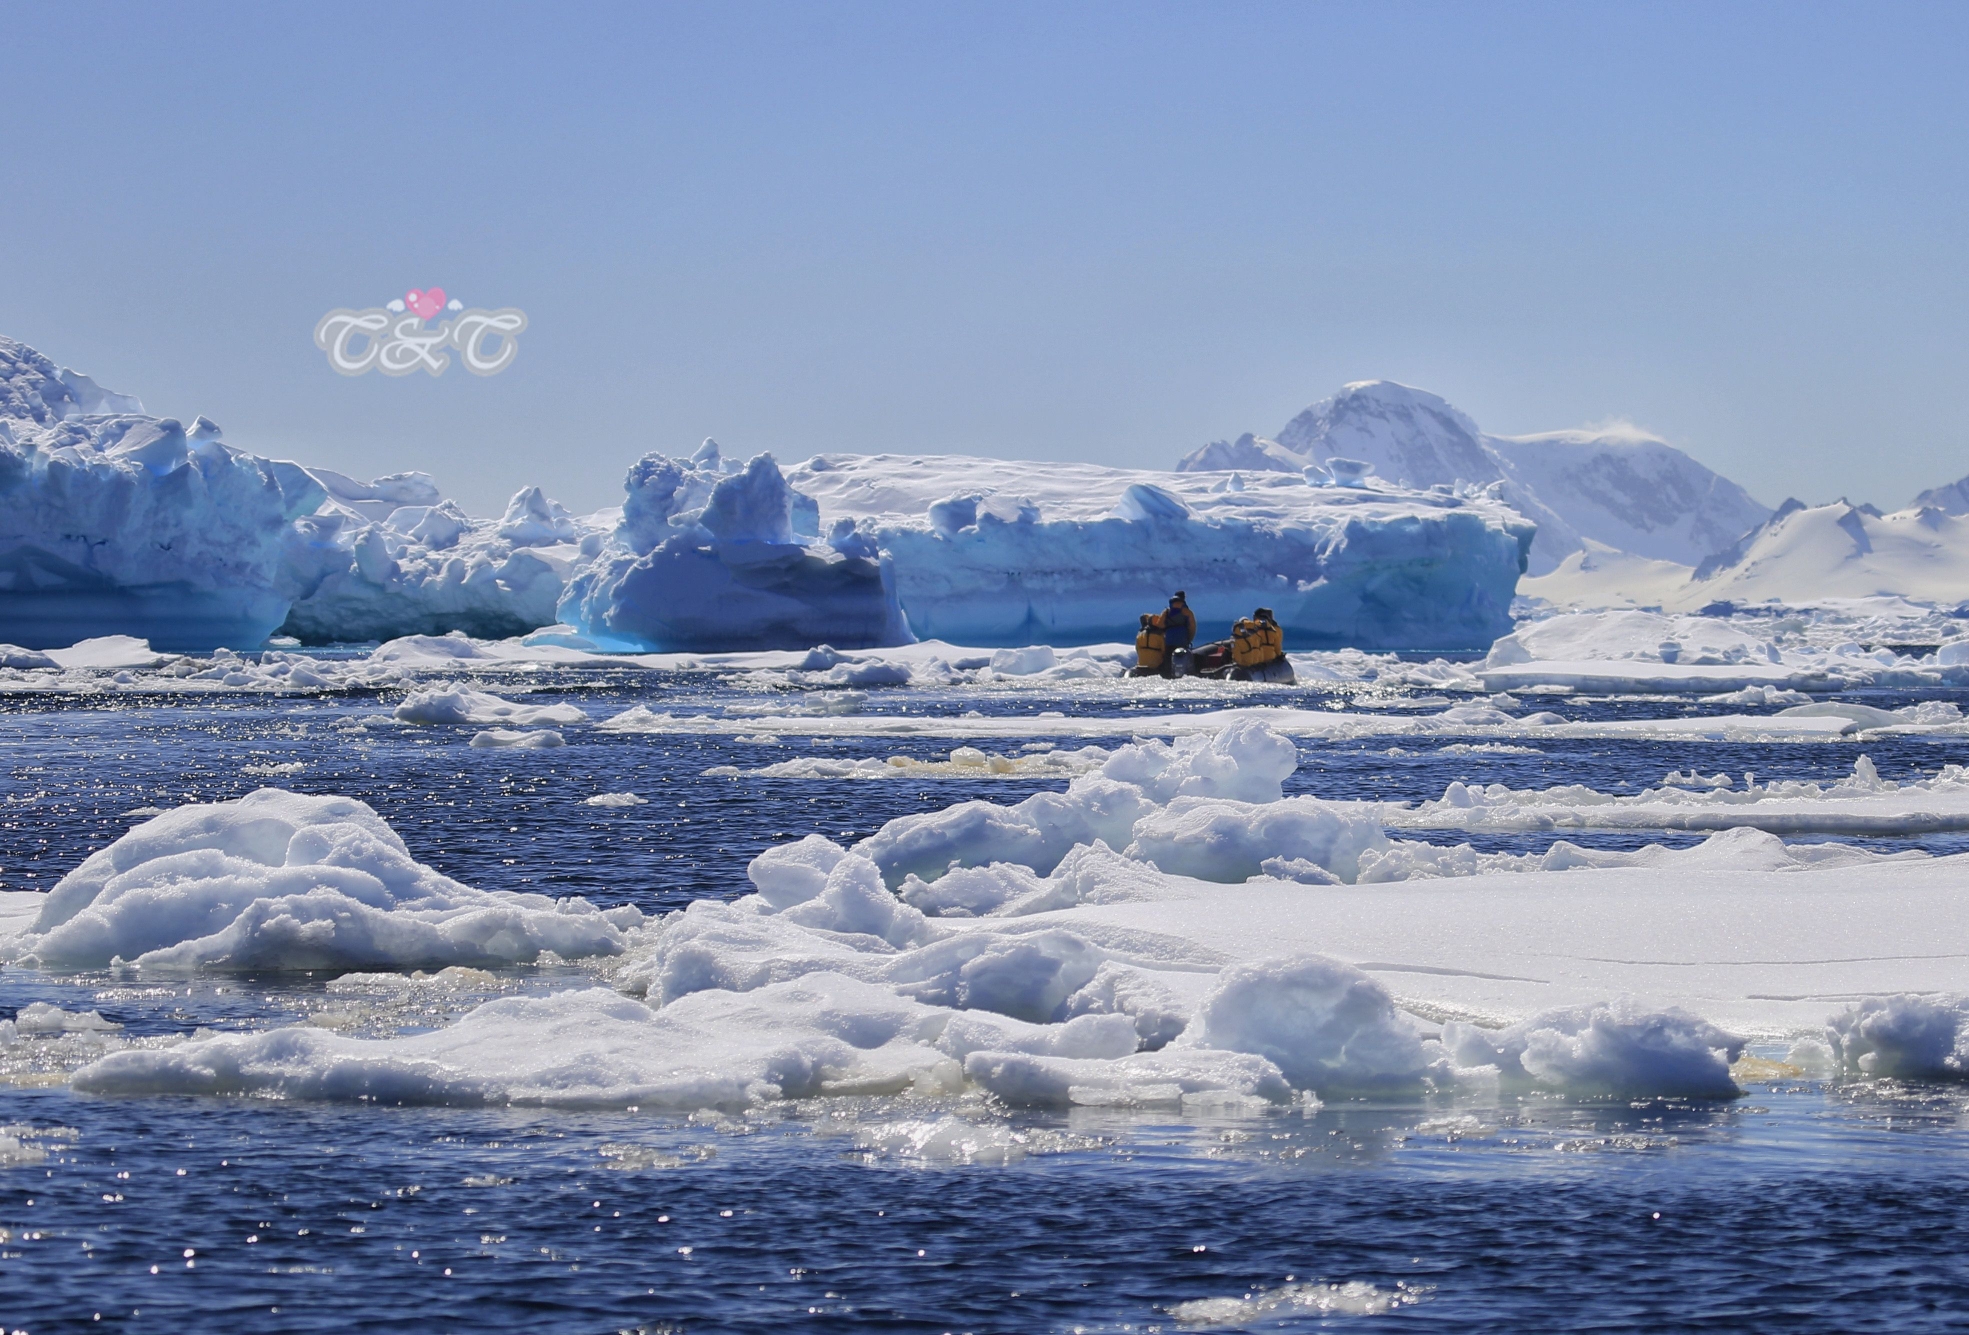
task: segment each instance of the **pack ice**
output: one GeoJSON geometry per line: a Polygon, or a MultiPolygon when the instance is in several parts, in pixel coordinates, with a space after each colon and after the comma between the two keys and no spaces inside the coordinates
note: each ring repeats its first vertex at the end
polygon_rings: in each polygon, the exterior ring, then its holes
{"type": "MultiPolygon", "coordinates": [[[[1822,930],[1798,920],[1775,943],[1704,937],[1702,950],[1746,953],[1749,963],[1677,969],[1672,941],[1691,895],[1636,895],[1631,873],[1698,881],[1692,896],[1724,903],[1722,918],[1770,912],[1770,851],[1607,856],[1609,865],[1565,872],[1528,866],[1460,867],[1458,852],[1388,841],[1368,805],[1281,797],[1294,746],[1254,724],[1215,735],[1122,747],[1101,771],[1011,808],[973,802],[893,822],[851,849],[815,836],[768,850],[747,868],[753,893],[592,939],[614,986],[496,999],[437,1032],[369,1039],[299,1027],[112,1052],[76,1075],[78,1088],[444,1102],[732,1109],[814,1095],[990,1093],[1008,1104],[1247,1112],[1323,1097],[1505,1087],[1612,1096],[1729,1096],[1742,1041],[1682,1003],[1737,992],[1740,1019],[1769,980],[1771,950],[1827,952],[1822,930]],[[1576,967],[1624,951],[1668,952],[1648,975],[1669,1005],[1592,994],[1615,970],[1576,967]],[[1520,972],[1534,959],[1558,982],[1520,972]]],[[[103,862],[148,868],[162,850],[131,848],[134,833],[80,868],[25,941],[46,958],[51,917],[103,899],[103,862]]],[[[1847,850],[1833,922],[1851,925],[1854,867],[1900,868],[1847,850]]],[[[238,819],[213,807],[185,814],[187,828],[238,819]]],[[[1893,1025],[1869,1020],[1869,1051],[1892,1046],[1893,1025]]],[[[614,927],[614,916],[562,913],[573,924],[614,927]]],[[[336,800],[254,795],[260,804],[336,800]]],[[[162,866],[139,874],[147,886],[169,881],[162,866]]],[[[420,911],[410,895],[391,915],[420,911]]]]}

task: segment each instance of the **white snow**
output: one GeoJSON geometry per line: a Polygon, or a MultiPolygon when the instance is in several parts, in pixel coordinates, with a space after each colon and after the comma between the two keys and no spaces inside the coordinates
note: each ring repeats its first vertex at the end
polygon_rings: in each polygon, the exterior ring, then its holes
{"type": "Polygon", "coordinates": [[[367,805],[348,798],[306,796],[266,787],[236,801],[182,806],[139,824],[66,875],[47,896],[23,933],[0,941],[0,952],[16,963],[58,969],[101,968],[118,961],[159,969],[339,969],[532,961],[545,950],[570,959],[622,951],[625,928],[641,920],[633,909],[604,915],[583,901],[555,901],[539,895],[475,891],[413,860],[399,837],[367,805]]]}

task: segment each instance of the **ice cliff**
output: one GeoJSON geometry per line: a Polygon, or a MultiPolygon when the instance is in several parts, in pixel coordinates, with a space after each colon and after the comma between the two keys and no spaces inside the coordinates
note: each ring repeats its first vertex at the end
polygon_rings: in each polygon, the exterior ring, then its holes
{"type": "Polygon", "coordinates": [[[0,641],[40,649],[107,634],[140,635],[162,649],[258,648],[277,630],[315,644],[461,632],[482,637],[514,636],[562,619],[603,647],[699,650],[890,646],[929,636],[985,647],[1131,641],[1139,615],[1186,588],[1211,637],[1259,604],[1276,609],[1297,648],[1480,649],[1510,628],[1508,608],[1535,530],[1490,487],[1408,489],[1335,460],[1313,474],[1269,468],[1222,476],[929,455],[820,456],[785,470],[768,454],[740,465],[709,443],[688,461],[650,454],[630,469],[622,511],[575,517],[534,487],[521,491],[498,520],[468,516],[423,473],[405,472],[368,482],[227,447],[213,423],[159,419],[15,342],[0,342],[0,641]]]}
{"type": "Polygon", "coordinates": [[[850,535],[892,556],[897,597],[915,635],[974,645],[1071,644],[1132,640],[1140,613],[1161,608],[1175,588],[1186,589],[1206,637],[1226,634],[1230,620],[1261,604],[1275,608],[1294,648],[1456,648],[1485,645],[1510,627],[1507,609],[1534,530],[1520,516],[1484,496],[1405,491],[1380,483],[1364,486],[1312,485],[1299,474],[1187,475],[1030,461],[902,455],[826,455],[788,470],[787,482],[817,502],[821,527],[845,542],[850,535]]]}
{"type": "Polygon", "coordinates": [[[1436,395],[1387,381],[1356,382],[1301,412],[1270,441],[1250,435],[1204,446],[1179,462],[1181,472],[1331,470],[1334,459],[1363,461],[1382,477],[1408,487],[1484,488],[1539,526],[1529,565],[1534,575],[1552,571],[1568,554],[1599,546],[1690,566],[1723,547],[1770,513],[1737,486],[1671,446],[1639,430],[1565,431],[1518,437],[1486,436],[1470,418],[1436,395]]]}
{"type": "Polygon", "coordinates": [[[111,393],[16,341],[0,337],[0,638],[28,648],[64,647],[103,632],[137,635],[164,649],[259,646],[281,623],[292,601],[285,570],[295,519],[316,509],[325,492],[303,469],[241,453],[222,444],[218,428],[201,417],[191,426],[145,415],[136,399],[111,393]]]}
{"type": "Polygon", "coordinates": [[[907,643],[911,637],[898,605],[888,558],[850,522],[821,542],[818,510],[811,497],[792,489],[771,455],[759,455],[743,466],[723,458],[715,442],[707,440],[691,460],[680,462],[656,453],[641,459],[629,472],[621,521],[601,558],[571,584],[562,613],[565,620],[599,644],[660,649],[740,650],[806,647],[826,643],[846,649],[907,643]]]}
{"type": "Polygon", "coordinates": [[[534,487],[518,493],[501,519],[474,519],[443,498],[429,476],[406,472],[365,484],[327,470],[259,457],[223,444],[220,428],[201,416],[191,426],[146,414],[137,399],[107,391],[16,341],[0,337],[0,640],[27,648],[63,647],[105,633],[137,636],[164,650],[254,649],[279,629],[311,641],[379,639],[457,629],[488,636],[517,634],[551,622],[574,565],[599,551],[612,515],[576,519],[534,487]]]}

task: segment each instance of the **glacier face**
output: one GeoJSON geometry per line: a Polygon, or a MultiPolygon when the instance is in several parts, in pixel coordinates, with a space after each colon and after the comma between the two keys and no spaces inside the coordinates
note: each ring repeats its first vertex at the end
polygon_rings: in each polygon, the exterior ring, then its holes
{"type": "Polygon", "coordinates": [[[1496,496],[1539,526],[1529,570],[1542,575],[1591,544],[1690,566],[1726,546],[1770,514],[1739,487],[1664,442],[1635,430],[1567,431],[1520,437],[1486,436],[1471,419],[1436,395],[1387,381],[1355,382],[1301,412],[1271,441],[1249,436],[1205,446],[1181,460],[1180,471],[1329,469],[1334,458],[1366,461],[1378,475],[1409,487],[1497,486],[1496,496]]]}
{"type": "Polygon", "coordinates": [[[1276,610],[1293,648],[1471,648],[1484,646],[1509,629],[1508,607],[1534,530],[1523,518],[1487,497],[1404,491],[1379,482],[1360,488],[1310,485],[1303,477],[1264,472],[1227,477],[1103,468],[1089,465],[943,456],[825,455],[787,470],[787,482],[819,503],[820,528],[855,537],[891,555],[897,596],[914,635],[978,646],[1132,641],[1141,612],[1160,610],[1175,589],[1186,589],[1206,639],[1228,632],[1229,622],[1263,604],[1276,610]]]}
{"type": "Polygon", "coordinates": [[[1279,471],[1283,446],[1241,442],[1269,467],[1226,476],[948,457],[824,456],[783,472],[767,454],[740,465],[709,442],[687,461],[649,455],[630,470],[623,508],[579,517],[527,487],[498,519],[470,517],[421,473],[363,481],[226,447],[212,423],[159,419],[17,343],[2,342],[0,366],[0,639],[36,649],[106,634],[141,635],[163,649],[257,648],[277,629],[314,643],[463,632],[480,637],[513,636],[562,619],[605,647],[705,650],[886,646],[928,635],[983,646],[1132,640],[1138,618],[1184,587],[1211,637],[1260,604],[1276,609],[1295,648],[1480,648],[1510,628],[1508,609],[1534,528],[1482,489],[1403,490],[1330,458],[1323,472],[1279,471]]]}
{"type": "Polygon", "coordinates": [[[8,641],[30,648],[63,647],[105,632],[138,635],[162,649],[257,648],[287,615],[290,598],[286,566],[293,521],[319,505],[324,491],[304,470],[233,450],[220,442],[218,428],[200,417],[188,431],[179,420],[146,416],[137,400],[108,392],[12,339],[0,338],[0,627],[8,641]]]}
{"type": "Polygon", "coordinates": [[[840,648],[868,648],[909,642],[887,559],[851,522],[823,543],[818,536],[818,511],[812,498],[793,489],[769,453],[741,465],[723,457],[715,442],[707,440],[691,460],[681,462],[656,453],[646,456],[630,469],[621,521],[599,558],[571,583],[561,609],[561,619],[603,646],[665,650],[742,650],[804,648],[824,643],[840,648]]]}
{"type": "Polygon", "coordinates": [[[281,629],[308,643],[379,640],[457,630],[485,639],[521,634],[555,621],[556,609],[575,570],[600,552],[615,515],[573,516],[534,486],[517,493],[500,519],[474,518],[442,496],[433,480],[423,473],[404,473],[364,483],[325,469],[306,470],[327,495],[317,511],[297,521],[289,558],[290,583],[298,595],[281,629]]]}

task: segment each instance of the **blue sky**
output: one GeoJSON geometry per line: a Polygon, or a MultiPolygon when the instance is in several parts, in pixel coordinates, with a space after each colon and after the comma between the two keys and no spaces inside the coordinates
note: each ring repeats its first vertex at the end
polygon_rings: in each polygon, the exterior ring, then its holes
{"type": "Polygon", "coordinates": [[[336,5],[13,6],[6,16],[0,329],[170,415],[208,414],[234,444],[363,475],[420,467],[479,512],[532,481],[581,509],[614,502],[633,458],[715,436],[730,450],[962,452],[1163,466],[1206,439],[1279,428],[1297,409],[1352,379],[1387,377],[1441,392],[1494,433],[1520,433],[1623,418],[1655,430],[1770,501],[1847,495],[1888,506],[1969,471],[1962,365],[1969,347],[1967,7],[1874,5],[1064,4],[336,5]],[[522,307],[531,321],[515,366],[498,377],[337,377],[310,341],[320,315],[436,284],[470,305],[522,307]]]}

